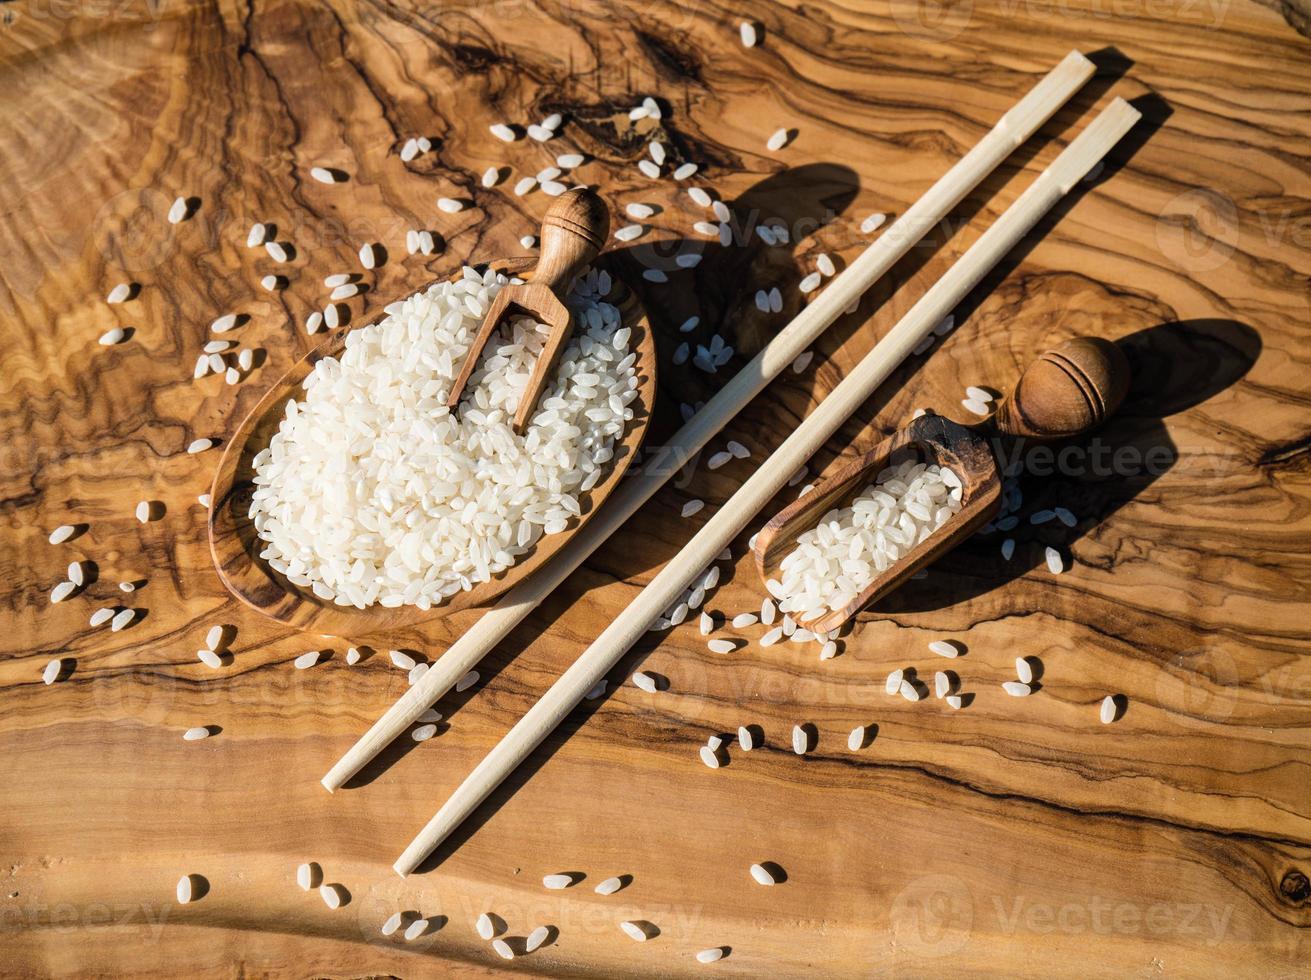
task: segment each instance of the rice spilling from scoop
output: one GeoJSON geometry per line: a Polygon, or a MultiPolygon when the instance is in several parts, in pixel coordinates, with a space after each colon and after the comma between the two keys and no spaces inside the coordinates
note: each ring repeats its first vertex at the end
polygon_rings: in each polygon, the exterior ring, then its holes
{"type": "Polygon", "coordinates": [[[436,284],[388,307],[382,321],[349,333],[340,357],[321,359],[303,383],[304,398],[290,401],[271,444],[256,455],[251,517],[264,547],[260,556],[292,582],[340,605],[429,608],[508,569],[544,535],[560,533],[580,516],[585,495],[604,476],[637,398],[636,358],[618,309],[604,300],[612,288],[608,273],[591,271],[577,279],[567,302],[575,319],[571,338],[523,436],[515,435],[510,423],[547,335],[547,328],[523,316],[502,324],[487,346],[456,412],[447,409],[447,396],[486,311],[509,278],[490,269],[484,274],[466,266],[460,280],[436,284]]]}
{"type": "Polygon", "coordinates": [[[961,509],[961,481],[948,469],[909,458],[887,467],[844,508],[828,511],[816,527],[799,536],[796,548],[781,561],[777,580],[771,582],[771,592],[779,598],[778,609],[804,621],[844,608],[878,575],[890,567],[961,509]]]}

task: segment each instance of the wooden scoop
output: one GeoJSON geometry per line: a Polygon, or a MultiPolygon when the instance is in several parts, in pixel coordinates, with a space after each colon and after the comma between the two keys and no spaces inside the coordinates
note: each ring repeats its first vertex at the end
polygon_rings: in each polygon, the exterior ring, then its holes
{"type": "Polygon", "coordinates": [[[541,228],[541,254],[531,282],[506,286],[499,292],[472,343],[449,394],[448,406],[454,411],[491,335],[507,314],[517,311],[547,326],[550,332],[516,411],[512,425],[514,432],[521,434],[543,392],[553,377],[556,364],[571,334],[571,316],[563,300],[574,278],[600,251],[608,235],[609,219],[607,207],[596,193],[587,188],[577,187],[559,196],[545,214],[541,228]]]}
{"type": "Polygon", "coordinates": [[[815,527],[827,512],[845,507],[874,481],[880,471],[909,451],[925,462],[950,469],[962,483],[961,509],[926,539],[889,566],[846,606],[799,625],[820,634],[836,628],[980,528],[999,511],[1002,475],[993,451],[995,436],[1046,442],[1073,436],[1097,427],[1120,405],[1129,385],[1129,367],[1122,351],[1114,343],[1098,338],[1076,338],[1040,355],[1021,377],[1011,397],[1003,401],[992,418],[966,426],[936,415],[922,415],[871,449],[825,476],[811,491],[776,514],[759,533],[752,551],[762,580],[774,578],[780,562],[795,549],[798,536],[815,527]]]}
{"type": "MultiPolygon", "coordinates": [[[[631,329],[630,349],[637,354],[634,366],[639,382],[639,397],[630,404],[635,416],[614,443],[614,457],[601,481],[580,499],[582,514],[566,531],[542,537],[531,551],[498,576],[425,611],[410,604],[392,608],[375,605],[362,609],[336,604],[290,582],[258,556],[265,544],[258,538],[249,515],[254,456],[267,445],[286,411],[287,402],[303,395],[302,383],[322,358],[340,356],[350,332],[386,316],[383,310],[371,321],[330,334],[272,386],[230,437],[218,466],[211,493],[209,532],[211,554],[221,581],[236,598],[257,611],[280,622],[321,633],[359,636],[446,616],[463,609],[489,606],[505,591],[533,573],[559,551],[617,487],[633,458],[649,423],[655,394],[656,360],[652,329],[640,302],[603,255],[593,264],[610,270],[613,286],[605,300],[619,309],[622,323],[631,329]]],[[[531,277],[532,258],[522,257],[493,262],[493,267],[507,275],[531,277]]]]}

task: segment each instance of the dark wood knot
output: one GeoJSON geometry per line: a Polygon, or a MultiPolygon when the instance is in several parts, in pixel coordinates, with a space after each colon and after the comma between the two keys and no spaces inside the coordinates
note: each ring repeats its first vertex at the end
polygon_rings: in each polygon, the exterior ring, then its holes
{"type": "Polygon", "coordinates": [[[1301,904],[1311,897],[1311,881],[1303,872],[1296,870],[1291,870],[1284,875],[1279,886],[1281,896],[1291,904],[1301,904]]]}

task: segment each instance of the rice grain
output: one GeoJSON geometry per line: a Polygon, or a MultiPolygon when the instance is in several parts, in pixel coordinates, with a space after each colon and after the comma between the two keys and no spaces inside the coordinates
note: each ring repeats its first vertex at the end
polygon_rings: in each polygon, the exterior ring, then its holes
{"type": "Polygon", "coordinates": [[[320,866],[312,861],[298,866],[297,871],[297,882],[300,888],[305,891],[310,891],[318,887],[321,882],[322,874],[320,866]]]}
{"type": "Polygon", "coordinates": [[[412,740],[417,743],[425,741],[433,737],[437,731],[437,726],[434,724],[426,724],[415,728],[411,733],[412,740]]]}
{"type": "Polygon", "coordinates": [[[1047,567],[1052,574],[1060,574],[1065,570],[1063,559],[1059,551],[1055,547],[1047,546],[1045,549],[1045,558],[1047,567]]]}
{"type": "Polygon", "coordinates": [[[767,868],[760,864],[752,864],[750,867],[750,873],[755,882],[761,885],[770,886],[777,884],[777,880],[771,871],[767,868]]]}
{"type": "Polygon", "coordinates": [[[647,941],[649,937],[647,932],[638,922],[632,921],[624,921],[620,923],[621,929],[631,938],[636,941],[641,942],[647,941]]]}
{"type": "Polygon", "coordinates": [[[1116,720],[1118,712],[1118,705],[1116,701],[1116,697],[1112,695],[1108,695],[1102,700],[1099,711],[1100,720],[1102,724],[1111,724],[1116,720]]]}
{"type": "Polygon", "coordinates": [[[336,910],[342,906],[344,897],[340,887],[336,884],[322,884],[319,889],[320,895],[325,905],[330,909],[336,910]]]}
{"type": "Polygon", "coordinates": [[[57,545],[63,543],[71,538],[77,530],[76,526],[64,524],[57,527],[49,533],[48,542],[53,545],[57,545]]]}
{"type": "Polygon", "coordinates": [[[875,231],[885,223],[886,219],[886,215],[882,213],[874,213],[865,218],[860,225],[860,230],[862,234],[869,234],[875,231]]]}
{"type": "Polygon", "coordinates": [[[795,754],[800,755],[806,754],[809,749],[809,737],[805,729],[800,725],[795,725],[792,732],[792,747],[795,754]]]}

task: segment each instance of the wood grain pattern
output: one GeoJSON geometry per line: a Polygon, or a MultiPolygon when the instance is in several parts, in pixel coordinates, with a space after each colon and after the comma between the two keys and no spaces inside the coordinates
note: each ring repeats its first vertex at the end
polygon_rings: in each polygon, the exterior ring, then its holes
{"type": "MultiPolygon", "coordinates": [[[[549,975],[800,975],[1055,974],[1293,976],[1304,969],[1311,921],[1311,688],[1305,623],[1311,567],[1311,440],[1307,418],[1311,85],[1307,40],[1257,3],[916,5],[510,0],[489,4],[94,4],[0,5],[3,377],[0,806],[0,971],[12,975],[460,975],[515,969],[549,975]],[[1022,526],[1013,562],[982,537],[866,615],[833,662],[791,644],[710,655],[694,624],[651,637],[626,662],[667,676],[670,690],[649,696],[627,685],[583,708],[435,872],[397,879],[389,863],[461,777],[685,539],[684,501],[724,501],[754,462],[688,469],[487,661],[480,686],[445,700],[439,737],[403,747],[331,798],[316,780],[406,684],[383,654],[347,670],[348,636],[326,640],[267,622],[231,600],[211,568],[201,506],[218,454],[186,455],[192,438],[225,435],[312,343],[297,326],[368,240],[391,250],[354,315],[360,318],[465,259],[514,254],[548,203],[508,189],[573,148],[592,158],[579,172],[617,209],[634,200],[662,207],[620,261],[671,267],[675,249],[701,242],[701,265],[641,289],[658,337],[662,387],[650,445],[718,380],[671,359],[680,338],[705,344],[716,330],[747,351],[802,302],[794,286],[820,253],[855,255],[865,214],[903,211],[1029,84],[1074,45],[1099,54],[1105,72],[819,344],[813,367],[776,383],[728,432],[762,458],[1086,122],[1111,90],[1137,98],[1152,121],[957,312],[957,331],[897,375],[831,445],[876,441],[925,405],[951,415],[967,383],[1007,389],[1034,352],[1081,333],[1120,340],[1138,379],[1114,420],[1049,476],[1031,458],[1025,507],[1070,506],[1076,528],[1022,526]],[[634,168],[655,133],[742,217],[741,240],[724,249],[688,231],[706,212],[634,168]],[[976,701],[960,712],[884,698],[882,680],[895,667],[936,668],[927,641],[954,637],[969,649],[953,666],[976,701]],[[211,319],[230,310],[252,318],[233,335],[266,355],[240,386],[189,376],[211,319]],[[471,930],[484,907],[500,913],[515,937],[548,923],[559,936],[529,957],[504,965],[471,930]],[[765,745],[712,772],[696,760],[707,734],[759,724],[765,745]],[[298,862],[315,859],[351,896],[335,913],[293,882],[298,862]],[[488,124],[534,122],[553,110],[569,117],[555,141],[499,143],[488,124]],[[446,920],[410,945],[377,934],[388,913],[409,907],[446,920]],[[296,258],[282,267],[243,245],[252,220],[276,221],[296,258]],[[212,623],[235,626],[231,664],[212,672],[193,656],[212,623]],[[1019,654],[1042,660],[1041,692],[1020,700],[999,693],[1019,654]],[[56,607],[45,599],[74,558],[96,563],[88,586],[56,607]],[[91,610],[120,602],[145,612],[128,630],[87,629],[91,610]],[[442,236],[441,256],[404,257],[404,231],[426,226],[442,236]],[[790,247],[765,247],[749,223],[775,217],[792,230],[790,247]],[[184,872],[206,876],[208,895],[179,908],[172,889],[184,872]],[[787,870],[782,886],[754,886],[746,868],[767,859],[787,870]],[[617,930],[620,918],[649,919],[662,934],[638,945],[617,930]],[[793,724],[815,725],[816,750],[800,759],[786,745],[793,724]],[[1123,719],[1102,727],[1096,706],[1108,692],[1128,697],[1123,719]],[[541,889],[542,874],[578,870],[588,879],[561,893],[541,889]],[[1064,548],[1073,567],[1054,578],[1041,565],[1045,543],[1064,548]],[[328,645],[335,657],[308,672],[290,669],[297,653],[328,645]],[[785,313],[759,314],[754,290],[780,286],[785,313]],[[189,222],[163,222],[176,195],[200,199],[189,222]],[[858,723],[878,727],[868,747],[848,753],[845,734],[858,723]],[[761,25],[762,45],[744,50],[734,32],[747,17],[761,25]],[[143,526],[132,515],[138,499],[161,501],[164,518],[143,526]],[[67,678],[47,688],[39,676],[49,658],[67,658],[67,678]],[[134,328],[127,343],[102,349],[94,339],[114,324],[134,328]],[[651,93],[663,118],[629,121],[627,110],[651,93]],[[65,521],[89,528],[59,548],[44,536],[65,521]],[[435,148],[406,165],[398,149],[420,134],[435,148]],[[102,298],[126,279],[143,288],[122,307],[102,298]],[[608,899],[590,889],[612,873],[634,880],[608,899]],[[694,963],[696,949],[732,946],[716,968],[694,963]],[[314,165],[344,169],[344,185],[309,180],[314,165]],[[489,165],[514,168],[493,190],[477,182],[489,165]],[[436,211],[438,195],[473,200],[454,216],[436,211]],[[783,151],[764,150],[777,127],[798,130],[783,151]],[[198,744],[179,738],[193,724],[222,728],[198,744]],[[290,282],[271,294],[258,281],[272,271],[290,282]]],[[[708,607],[730,615],[759,605],[760,590],[741,541],[708,607]]],[[[468,623],[468,613],[379,640],[434,658],[468,623]]]]}

